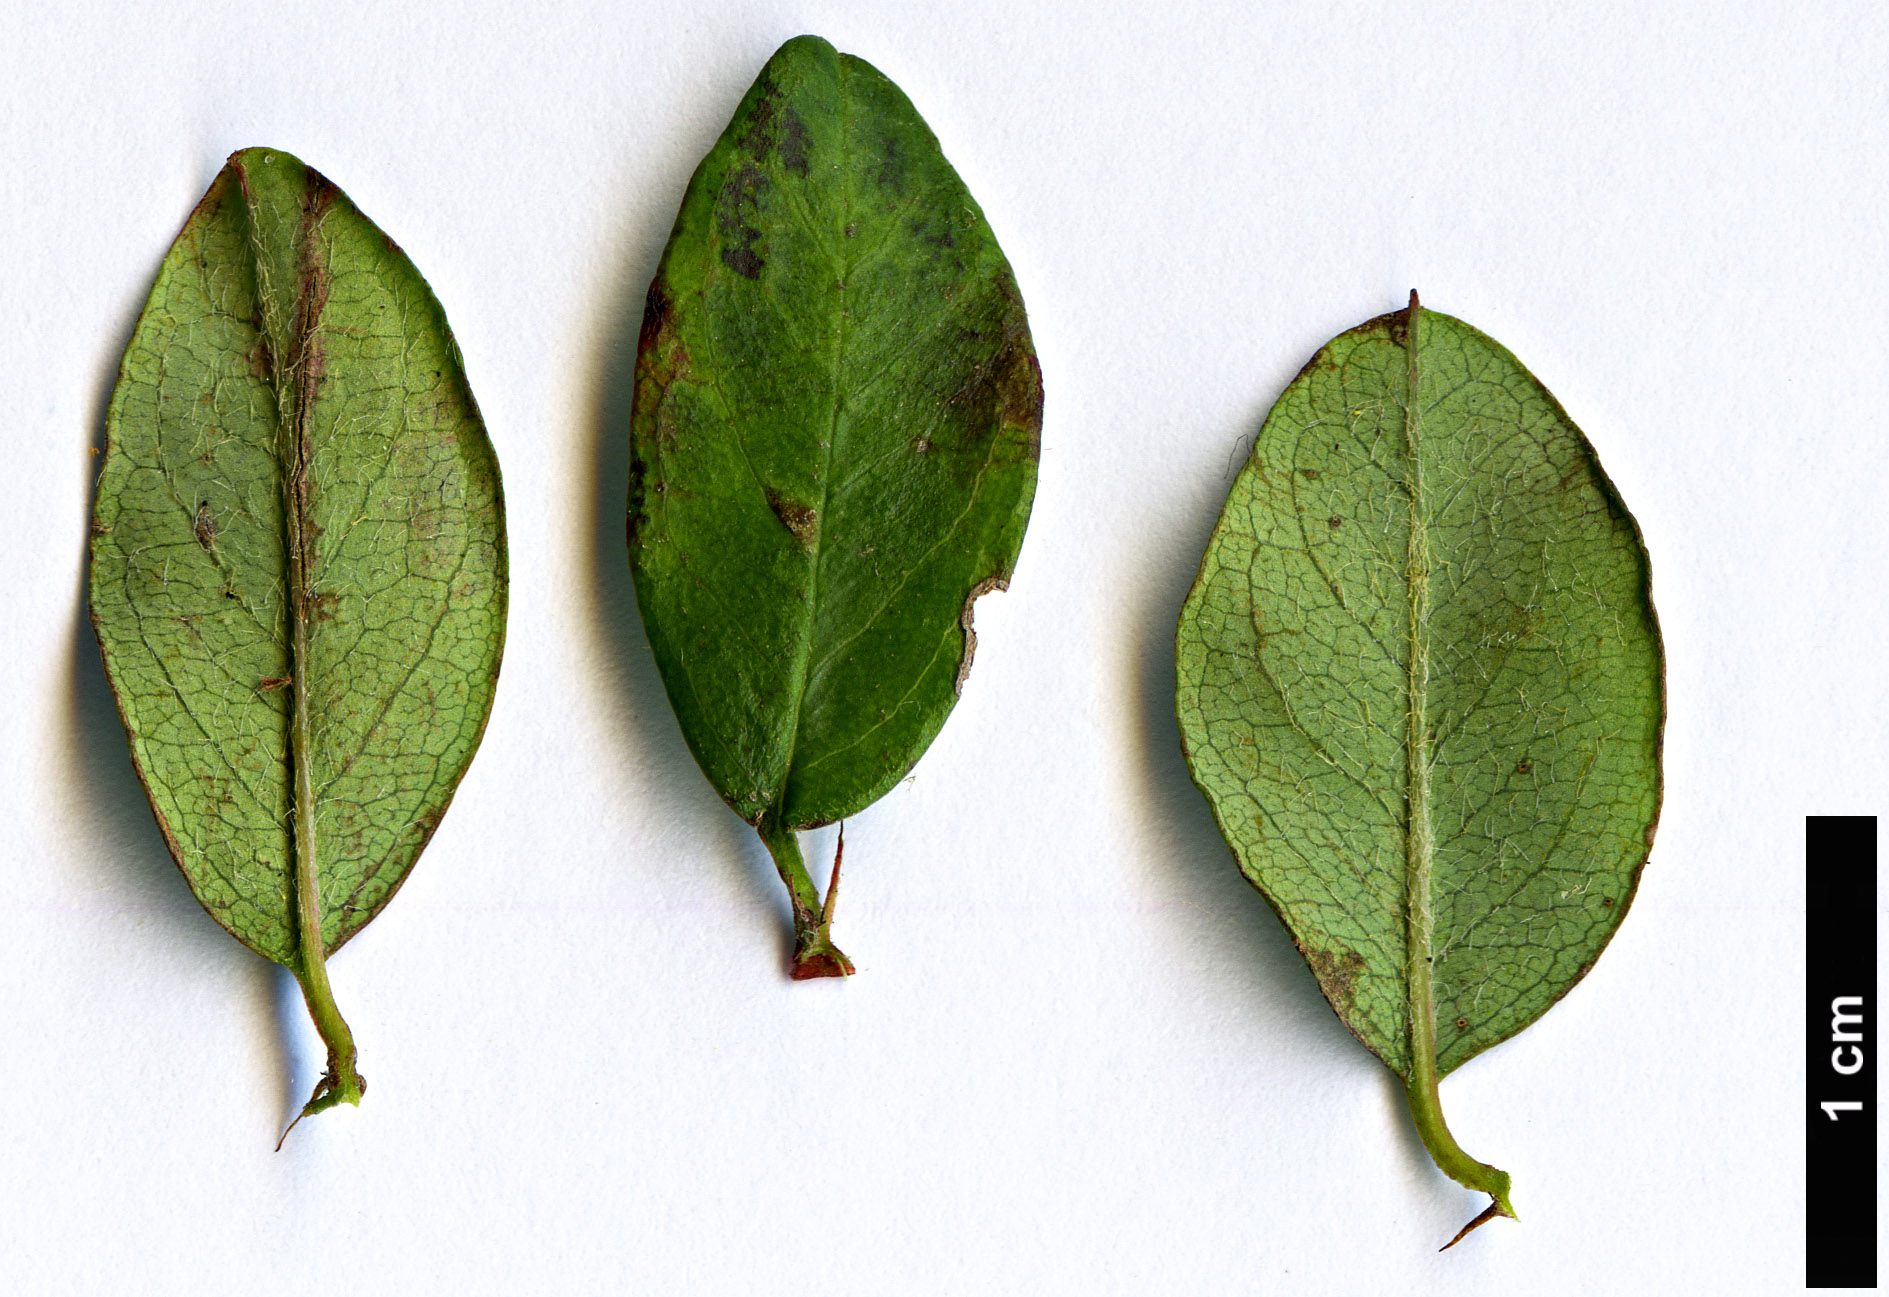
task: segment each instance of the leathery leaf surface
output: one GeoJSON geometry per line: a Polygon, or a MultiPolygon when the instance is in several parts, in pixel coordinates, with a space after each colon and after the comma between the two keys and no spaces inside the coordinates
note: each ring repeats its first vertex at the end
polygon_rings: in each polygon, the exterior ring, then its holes
{"type": "Polygon", "coordinates": [[[1586,441],[1549,393],[1501,346],[1462,322],[1412,305],[1333,339],[1279,397],[1228,500],[1179,623],[1178,715],[1189,764],[1245,874],[1281,916],[1341,1020],[1416,1091],[1534,1021],[1585,974],[1623,919],[1650,848],[1659,805],[1664,668],[1640,534],[1586,441]]]}
{"type": "Polygon", "coordinates": [[[498,468],[439,303],[405,255],[325,179],[282,151],[251,149],[231,157],[169,251],[128,348],[112,400],[92,534],[92,615],[138,770],[166,839],[199,901],[239,941],[297,973],[330,1050],[330,1071],[315,1099],[359,1098],[351,1041],[328,995],[323,960],[372,919],[402,882],[440,819],[478,743],[492,702],[506,613],[506,549],[498,468]]]}
{"type": "Polygon", "coordinates": [[[1041,381],[1014,277],[979,209],[909,100],[875,68],[813,37],[799,37],[772,57],[691,181],[648,299],[639,350],[632,430],[629,545],[644,624],[683,732],[702,769],[729,804],[761,832],[789,884],[801,937],[797,975],[851,971],[811,928],[821,913],[791,834],[854,814],[892,787],[919,758],[950,712],[971,661],[970,601],[1009,579],[1033,499],[1042,403],[1041,381]]]}

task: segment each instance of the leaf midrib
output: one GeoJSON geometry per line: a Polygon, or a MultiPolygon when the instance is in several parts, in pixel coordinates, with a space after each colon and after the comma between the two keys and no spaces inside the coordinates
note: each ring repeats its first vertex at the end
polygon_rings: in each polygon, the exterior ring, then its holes
{"type": "MultiPolygon", "coordinates": [[[[810,560],[811,572],[806,607],[797,641],[790,689],[794,702],[794,718],[786,757],[768,813],[778,817],[786,803],[804,722],[804,711],[812,664],[815,625],[818,617],[833,474],[832,469],[843,404],[841,377],[846,342],[847,296],[854,267],[846,263],[843,254],[837,259],[845,269],[838,286],[837,320],[831,372],[832,413],[820,466],[821,499],[816,511],[814,537],[810,560]]],[[[837,63],[840,159],[840,229],[853,216],[850,156],[850,98],[847,92],[847,65],[843,56],[837,63]]]]}
{"type": "Polygon", "coordinates": [[[312,738],[307,682],[311,651],[309,635],[308,534],[313,520],[308,516],[308,408],[313,402],[314,375],[308,360],[322,303],[316,300],[312,243],[318,213],[307,210],[310,193],[320,182],[312,171],[304,169],[295,261],[293,297],[285,324],[277,287],[269,281],[258,205],[248,184],[241,186],[271,355],[269,380],[276,396],[279,430],[279,461],[283,474],[285,575],[290,634],[289,688],[292,692],[288,763],[291,788],[290,829],[298,957],[303,977],[318,976],[326,952],[321,933],[320,879],[315,816],[317,804],[310,751],[312,738]]]}
{"type": "Polygon", "coordinates": [[[1421,435],[1419,334],[1421,311],[1414,291],[1406,319],[1404,346],[1407,360],[1405,408],[1406,489],[1409,511],[1405,578],[1407,623],[1405,797],[1404,833],[1406,892],[1406,1004],[1411,1078],[1433,1090],[1436,1078],[1434,987],[1432,976],[1433,943],[1432,882],[1434,843],[1430,818],[1430,744],[1427,695],[1429,656],[1430,549],[1425,504],[1421,435]]]}

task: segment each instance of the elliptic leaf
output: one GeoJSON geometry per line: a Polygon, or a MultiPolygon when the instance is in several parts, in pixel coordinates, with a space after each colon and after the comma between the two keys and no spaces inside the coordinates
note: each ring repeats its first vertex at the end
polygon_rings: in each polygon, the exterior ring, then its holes
{"type": "Polygon", "coordinates": [[[716,789],[765,840],[791,892],[797,927],[796,977],[852,971],[827,934],[831,914],[807,877],[793,834],[862,810],[904,777],[945,721],[971,661],[970,601],[1010,577],[1033,499],[1042,403],[1041,380],[1014,277],[979,209],[907,98],[872,66],[804,36],[775,53],[691,181],[648,299],[639,348],[633,420],[628,542],[645,627],[687,743],[716,789]]]}
{"type": "Polygon", "coordinates": [[[323,960],[369,922],[399,887],[440,819],[479,742],[491,704],[505,627],[506,551],[498,467],[440,306],[407,257],[327,180],[281,151],[251,149],[232,155],[168,253],[123,360],[111,406],[92,534],[92,616],[137,768],[166,839],[197,899],[239,941],[295,972],[329,1050],[328,1069],[305,1112],[360,1098],[352,1039],[331,998],[323,960]]]}
{"type": "Polygon", "coordinates": [[[1413,293],[1410,309],[1374,319],[1327,344],[1278,399],[1229,498],[1178,626],[1178,717],[1189,764],[1245,874],[1281,916],[1341,1020],[1407,1083],[1417,1121],[1441,1167],[1508,1213],[1506,1176],[1468,1158],[1450,1140],[1435,1099],[1438,1078],[1537,1019],[1590,968],[1626,913],[1651,844],[1659,806],[1664,665],[1639,532],[1585,439],[1552,397],[1502,346],[1454,318],[1420,309],[1413,293]]]}

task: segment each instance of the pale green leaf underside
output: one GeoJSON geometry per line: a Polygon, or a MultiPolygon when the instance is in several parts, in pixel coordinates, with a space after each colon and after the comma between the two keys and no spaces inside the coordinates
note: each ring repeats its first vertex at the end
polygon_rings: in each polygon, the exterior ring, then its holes
{"type": "Polygon", "coordinates": [[[301,829],[315,839],[324,953],[365,925],[403,879],[438,821],[479,740],[491,702],[504,631],[506,556],[498,469],[442,311],[407,257],[331,185],[285,153],[250,150],[231,158],[167,255],[124,359],[108,417],[109,443],[97,494],[91,580],[93,616],[137,766],[169,843],[199,900],[222,925],[261,954],[293,967],[298,957],[289,722],[297,689],[307,692],[315,810],[301,829]],[[306,453],[307,664],[295,669],[287,509],[296,454],[306,453]]]}
{"type": "MultiPolygon", "coordinates": [[[[1427,810],[1435,845],[1429,884],[1437,1053],[1442,1073],[1529,1025],[1586,972],[1626,912],[1657,820],[1664,672],[1639,533],[1583,438],[1552,398],[1505,349],[1459,320],[1420,313],[1419,459],[1429,613],[1422,631],[1430,778],[1427,810]]],[[[1280,913],[1341,1019],[1394,1070],[1409,1075],[1407,722],[1410,715],[1412,465],[1406,448],[1407,314],[1399,311],[1334,339],[1281,395],[1228,499],[1178,628],[1178,713],[1190,764],[1243,871],[1280,913]]]]}

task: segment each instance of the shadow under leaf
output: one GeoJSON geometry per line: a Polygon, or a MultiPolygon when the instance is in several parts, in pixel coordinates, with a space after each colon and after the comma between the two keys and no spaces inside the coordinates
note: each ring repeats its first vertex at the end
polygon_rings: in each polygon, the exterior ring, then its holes
{"type": "MultiPolygon", "coordinates": [[[[603,687],[624,700],[625,745],[636,757],[634,765],[650,775],[638,781],[639,789],[667,802],[665,818],[699,827],[695,836],[713,841],[715,857],[738,868],[744,888],[777,915],[784,965],[794,947],[791,914],[770,860],[756,835],[721,802],[706,779],[687,777],[697,767],[677,723],[642,626],[627,551],[627,497],[630,456],[629,437],[637,351],[648,286],[656,272],[673,217],[671,208],[655,220],[643,219],[622,243],[629,249],[612,284],[593,377],[588,461],[592,472],[587,555],[592,629],[609,673],[603,687]]],[[[678,204],[688,177],[686,171],[658,191],[673,189],[678,204]]]]}
{"type": "MultiPolygon", "coordinates": [[[[1172,522],[1161,550],[1166,559],[1133,623],[1139,628],[1139,753],[1144,799],[1154,813],[1156,858],[1172,861],[1200,910],[1212,916],[1213,924],[1200,938],[1237,953],[1235,962],[1252,966],[1254,982],[1275,1012],[1284,1003],[1293,1017],[1332,1042],[1334,1051],[1359,1048],[1327,1003],[1282,923],[1241,873],[1187,767],[1176,715],[1175,631],[1233,475],[1217,473],[1227,458],[1207,455],[1201,461],[1216,471],[1188,516],[1172,522]]],[[[1254,434],[1240,436],[1232,454],[1251,449],[1254,434]]]]}

